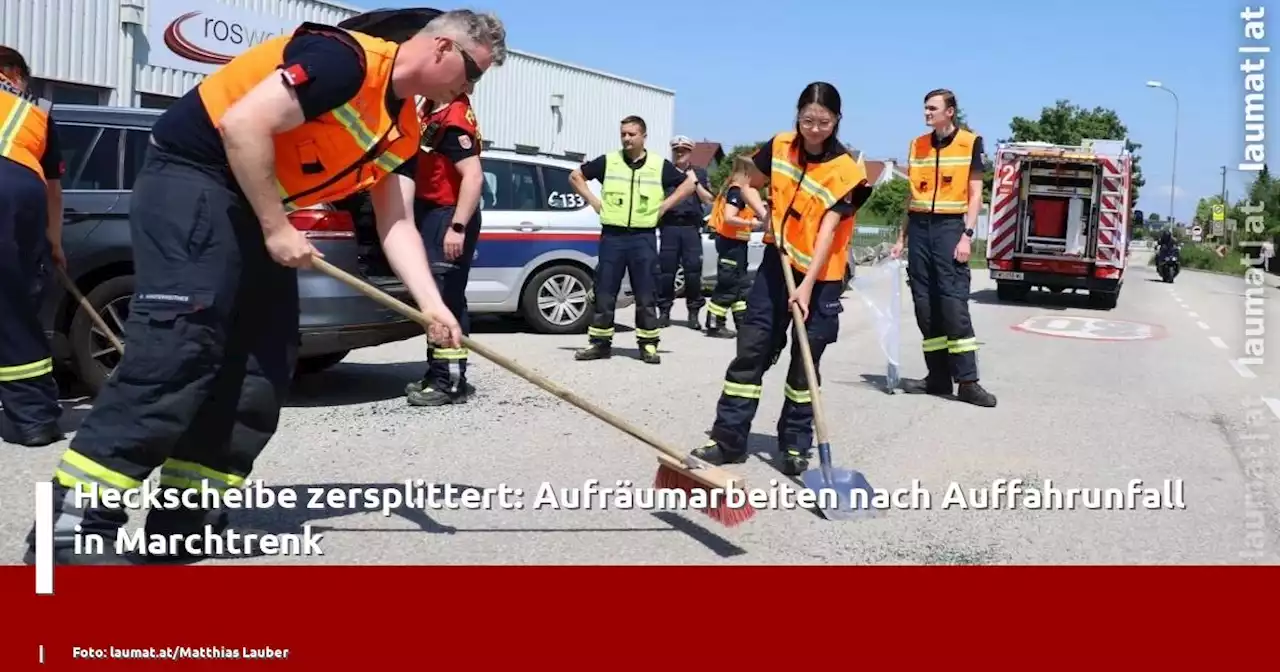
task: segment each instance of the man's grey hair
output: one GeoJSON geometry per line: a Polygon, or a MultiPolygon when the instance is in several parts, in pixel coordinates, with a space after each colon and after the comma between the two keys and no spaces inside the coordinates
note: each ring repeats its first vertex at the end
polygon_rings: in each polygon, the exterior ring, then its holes
{"type": "Polygon", "coordinates": [[[507,54],[505,27],[500,19],[493,13],[481,13],[470,10],[462,9],[448,11],[431,20],[423,29],[422,33],[435,36],[449,37],[475,45],[490,48],[492,55],[492,66],[501,66],[505,61],[507,54]]]}

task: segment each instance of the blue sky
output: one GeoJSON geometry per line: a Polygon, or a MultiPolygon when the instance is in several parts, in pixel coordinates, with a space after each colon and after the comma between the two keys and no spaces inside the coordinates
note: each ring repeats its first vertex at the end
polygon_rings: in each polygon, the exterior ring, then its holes
{"type": "MultiPolygon", "coordinates": [[[[798,92],[811,80],[827,80],[839,87],[843,100],[842,139],[875,157],[904,157],[909,140],[923,131],[921,96],[934,87],[952,88],[971,125],[991,143],[1008,135],[1012,116],[1038,117],[1040,109],[1062,97],[1087,107],[1114,108],[1138,143],[1147,182],[1137,207],[1164,215],[1169,208],[1174,122],[1173,96],[1144,84],[1154,78],[1177,93],[1180,103],[1175,213],[1183,221],[1192,216],[1197,199],[1221,191],[1220,165],[1233,169],[1242,158],[1242,75],[1237,47],[1245,42],[1241,12],[1245,4],[1220,0],[1046,0],[1036,3],[1001,0],[942,1],[932,0],[765,2],[758,0],[655,0],[619,3],[554,0],[492,0],[468,7],[493,11],[505,21],[511,47],[625,76],[676,90],[676,132],[726,145],[758,141],[791,125],[798,92]],[[927,25],[936,16],[951,23],[934,38],[927,25]],[[809,31],[826,35],[815,42],[803,38],[809,31]]],[[[1229,170],[1227,185],[1234,201],[1253,176],[1229,170]]],[[[1266,21],[1280,31],[1280,10],[1266,21]]],[[[1277,143],[1268,137],[1268,154],[1276,152],[1277,143]]]]}

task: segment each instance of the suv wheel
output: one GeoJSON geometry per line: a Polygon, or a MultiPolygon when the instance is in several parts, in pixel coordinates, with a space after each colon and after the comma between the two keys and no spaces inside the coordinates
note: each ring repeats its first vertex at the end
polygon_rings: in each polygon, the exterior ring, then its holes
{"type": "Polygon", "coordinates": [[[521,310],[526,321],[538,332],[550,334],[581,333],[585,331],[592,317],[591,294],[592,278],[587,272],[575,266],[559,265],[540,270],[527,284],[521,298],[521,310]]]}
{"type": "MultiPolygon", "coordinates": [[[[101,333],[83,309],[77,306],[69,331],[72,355],[77,375],[92,396],[96,396],[108,377],[113,373],[121,358],[105,334],[101,333]]],[[[134,287],[133,275],[113,277],[99,284],[86,294],[86,298],[100,317],[122,342],[124,341],[124,328],[134,287]]]]}

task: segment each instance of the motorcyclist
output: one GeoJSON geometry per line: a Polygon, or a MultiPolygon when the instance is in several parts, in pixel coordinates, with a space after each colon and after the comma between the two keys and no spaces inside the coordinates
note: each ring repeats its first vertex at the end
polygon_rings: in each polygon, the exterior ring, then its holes
{"type": "Polygon", "coordinates": [[[1167,229],[1162,232],[1158,242],[1158,257],[1162,257],[1169,252],[1177,248],[1177,243],[1170,230],[1167,229]]]}

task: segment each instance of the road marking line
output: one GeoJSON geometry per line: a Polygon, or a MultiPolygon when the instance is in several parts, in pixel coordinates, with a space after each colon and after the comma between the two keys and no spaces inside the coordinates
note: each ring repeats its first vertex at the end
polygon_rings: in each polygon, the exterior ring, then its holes
{"type": "Polygon", "coordinates": [[[1209,330],[1210,326],[1206,323],[1204,321],[1200,321],[1196,324],[1203,330],[1209,330]]]}
{"type": "Polygon", "coordinates": [[[1256,375],[1253,371],[1243,366],[1238,359],[1230,359],[1229,363],[1243,379],[1255,379],[1256,375]]]}
{"type": "Polygon", "coordinates": [[[1198,318],[1200,317],[1198,313],[1194,312],[1190,312],[1189,311],[1188,316],[1194,318],[1198,318]]]}
{"type": "Polygon", "coordinates": [[[1215,346],[1221,349],[1227,349],[1228,347],[1226,343],[1219,337],[1215,336],[1212,336],[1208,338],[1215,346]]]}
{"type": "Polygon", "coordinates": [[[1280,399],[1263,397],[1262,399],[1277,418],[1280,419],[1280,399]]]}

